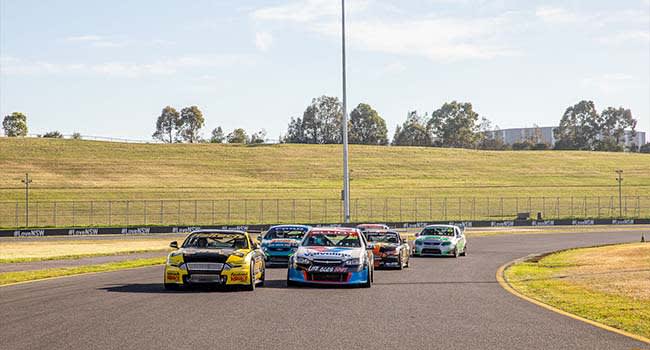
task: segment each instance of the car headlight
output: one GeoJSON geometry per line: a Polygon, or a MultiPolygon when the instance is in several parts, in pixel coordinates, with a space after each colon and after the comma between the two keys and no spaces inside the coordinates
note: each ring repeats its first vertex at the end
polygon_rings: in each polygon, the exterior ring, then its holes
{"type": "Polygon", "coordinates": [[[360,258],[354,258],[346,260],[344,264],[348,266],[355,265],[361,265],[362,263],[362,259],[360,258]]]}
{"type": "Polygon", "coordinates": [[[423,242],[418,240],[416,240],[415,243],[415,245],[419,246],[422,245],[423,242]]]}
{"type": "Polygon", "coordinates": [[[450,246],[452,243],[448,241],[444,242],[440,245],[445,246],[450,246]]]}
{"type": "Polygon", "coordinates": [[[182,254],[181,252],[173,252],[168,255],[166,263],[168,265],[176,267],[180,267],[183,263],[183,259],[182,254]]]}
{"type": "Polygon", "coordinates": [[[246,255],[245,254],[241,252],[237,252],[239,251],[232,253],[232,255],[242,258],[246,255]]]}
{"type": "Polygon", "coordinates": [[[295,257],[295,262],[298,264],[309,264],[310,262],[310,260],[308,258],[300,256],[296,256],[298,257],[295,257]]]}

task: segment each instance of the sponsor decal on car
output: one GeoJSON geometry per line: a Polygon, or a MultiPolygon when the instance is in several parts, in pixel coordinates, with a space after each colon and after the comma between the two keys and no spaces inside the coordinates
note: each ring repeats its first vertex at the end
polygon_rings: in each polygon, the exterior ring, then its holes
{"type": "Polygon", "coordinates": [[[349,271],[347,267],[335,266],[311,266],[308,268],[308,272],[332,273],[344,273],[349,271]]]}
{"type": "Polygon", "coordinates": [[[247,280],[248,279],[248,275],[243,273],[238,273],[236,274],[231,274],[230,279],[233,282],[243,282],[247,280]]]}
{"type": "Polygon", "coordinates": [[[178,273],[172,272],[168,272],[167,274],[167,278],[168,280],[179,281],[179,277],[178,273]]]}

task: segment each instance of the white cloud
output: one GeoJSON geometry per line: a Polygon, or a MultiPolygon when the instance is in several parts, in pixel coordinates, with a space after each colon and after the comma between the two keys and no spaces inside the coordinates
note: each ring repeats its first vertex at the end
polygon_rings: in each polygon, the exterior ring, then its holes
{"type": "Polygon", "coordinates": [[[266,32],[257,32],[255,36],[255,45],[259,51],[266,51],[269,49],[273,42],[273,37],[270,33],[266,32]]]}
{"type": "Polygon", "coordinates": [[[545,6],[541,6],[536,9],[535,14],[537,17],[546,22],[553,23],[569,23],[576,22],[580,20],[579,16],[573,12],[561,7],[545,6]]]}
{"type": "Polygon", "coordinates": [[[72,42],[95,42],[103,40],[103,37],[96,35],[82,35],[80,36],[73,36],[67,37],[66,36],[65,41],[72,42]]]}
{"type": "MultiPolygon", "coordinates": [[[[421,15],[415,18],[402,18],[392,11],[389,15],[382,16],[375,13],[371,16],[364,16],[364,11],[369,10],[374,3],[370,1],[352,2],[350,11],[355,19],[347,24],[347,34],[352,45],[371,51],[401,55],[422,56],[435,61],[453,61],[467,59],[488,59],[499,56],[510,56],[518,53],[499,41],[498,36],[508,28],[510,23],[508,15],[478,18],[463,18],[441,17],[421,15]]],[[[284,5],[258,9],[252,12],[251,16],[255,19],[263,21],[278,21],[284,23],[296,23],[302,28],[334,39],[340,37],[340,2],[328,0],[307,0],[303,1],[293,1],[284,5]]]]}
{"type": "Polygon", "coordinates": [[[57,63],[41,61],[25,61],[14,57],[6,56],[0,57],[1,74],[14,75],[37,75],[60,74],[84,74],[131,78],[154,75],[168,75],[186,71],[217,69],[239,65],[245,65],[254,64],[252,57],[244,55],[197,55],[193,56],[185,56],[150,62],[118,62],[82,63],[57,63]]]}
{"type": "Polygon", "coordinates": [[[604,74],[599,76],[587,77],[582,80],[582,84],[583,86],[597,89],[605,93],[612,93],[622,91],[627,88],[631,85],[635,83],[636,79],[633,75],[617,73],[615,74],[604,74]]]}
{"type": "MultiPolygon", "coordinates": [[[[329,16],[340,16],[341,10],[340,5],[340,1],[330,0],[295,0],[283,5],[274,6],[257,9],[252,14],[253,18],[260,20],[290,21],[297,22],[308,22],[329,16]]],[[[358,0],[346,4],[346,11],[354,12],[363,10],[368,6],[369,0],[358,0]]]]}
{"type": "Polygon", "coordinates": [[[610,35],[604,36],[598,39],[600,43],[614,45],[623,44],[631,42],[637,42],[646,43],[650,42],[650,31],[636,30],[629,31],[625,31],[610,35]]]}

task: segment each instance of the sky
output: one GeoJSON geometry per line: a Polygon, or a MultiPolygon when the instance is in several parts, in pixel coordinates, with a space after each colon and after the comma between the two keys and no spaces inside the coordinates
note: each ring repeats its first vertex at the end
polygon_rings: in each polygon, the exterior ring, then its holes
{"type": "MultiPolygon", "coordinates": [[[[0,115],[18,111],[26,113],[31,135],[51,131],[142,140],[150,139],[160,110],[168,104],[178,109],[196,104],[203,112],[206,120],[203,135],[207,138],[214,127],[221,126],[227,132],[241,126],[251,133],[264,129],[271,140],[285,133],[290,117],[300,117],[313,98],[323,95],[341,96],[340,2],[336,0],[309,0],[227,1],[211,0],[72,1],[0,0],[0,115]]],[[[369,103],[387,121],[390,136],[411,110],[429,114],[444,103],[454,100],[473,103],[474,110],[500,128],[557,125],[565,109],[581,100],[593,100],[600,111],[609,106],[630,108],[639,122],[637,130],[650,131],[650,0],[528,0],[347,0],[348,109],[360,103],[369,103]]]]}

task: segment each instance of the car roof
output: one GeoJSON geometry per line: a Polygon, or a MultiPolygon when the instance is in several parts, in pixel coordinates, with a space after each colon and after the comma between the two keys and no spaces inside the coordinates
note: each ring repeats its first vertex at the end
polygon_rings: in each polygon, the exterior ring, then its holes
{"type": "Polygon", "coordinates": [[[300,225],[298,224],[294,225],[288,224],[284,224],[282,225],[275,225],[270,227],[269,230],[275,228],[295,228],[310,229],[311,227],[307,225],[300,225]]]}
{"type": "Polygon", "coordinates": [[[242,234],[246,236],[247,232],[238,230],[234,230],[216,229],[202,229],[200,230],[196,230],[191,232],[190,234],[203,233],[214,233],[233,234],[242,234]]]}
{"type": "Polygon", "coordinates": [[[312,232],[329,232],[346,233],[359,232],[358,229],[354,228],[342,227],[316,227],[318,228],[313,228],[309,231],[312,232]]]}

